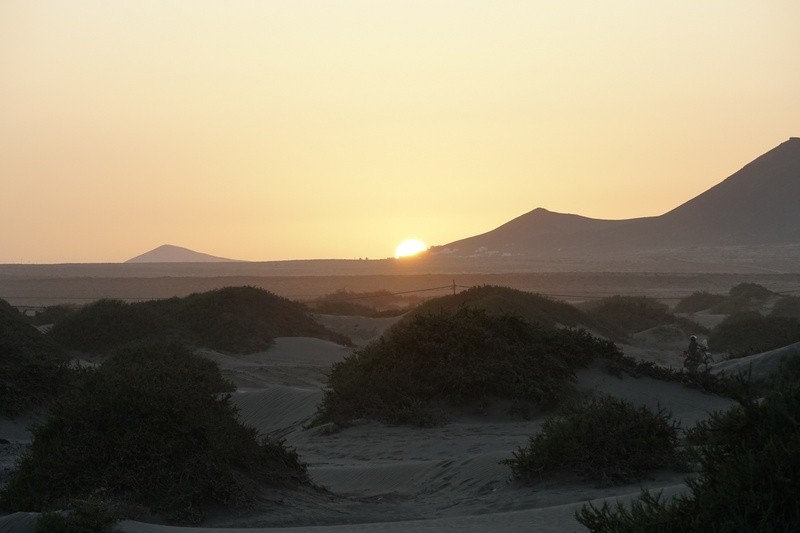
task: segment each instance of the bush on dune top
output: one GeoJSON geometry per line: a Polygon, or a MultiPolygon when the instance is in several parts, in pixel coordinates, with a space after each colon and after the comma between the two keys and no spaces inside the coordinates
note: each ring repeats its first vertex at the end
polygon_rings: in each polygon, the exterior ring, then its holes
{"type": "Polygon", "coordinates": [[[409,314],[408,320],[415,315],[427,315],[443,311],[452,311],[465,306],[483,309],[492,314],[512,314],[520,317],[529,322],[554,327],[558,325],[570,327],[585,327],[592,328],[596,326],[595,322],[584,313],[572,305],[550,299],[540,295],[506,287],[486,285],[472,288],[456,294],[433,299],[421,304],[409,314]]]}
{"type": "Polygon", "coordinates": [[[792,317],[776,316],[765,317],[756,312],[749,312],[729,316],[713,329],[709,338],[709,347],[716,351],[730,352],[731,357],[740,357],[771,350],[792,344],[800,341],[800,320],[792,317]]]}
{"type": "Polygon", "coordinates": [[[661,468],[685,468],[685,461],[678,449],[679,426],[664,409],[654,412],[644,407],[635,407],[626,401],[611,397],[593,401],[563,417],[546,419],[539,434],[530,438],[528,445],[513,453],[513,458],[504,462],[511,467],[513,477],[527,484],[532,484],[555,472],[571,472],[604,484],[622,484],[641,479],[650,471],[661,468]]]}
{"type": "Polygon", "coordinates": [[[233,390],[233,385],[223,379],[216,364],[175,343],[148,343],[120,349],[97,370],[84,370],[73,390],[56,401],[47,421],[33,430],[33,442],[7,486],[0,495],[0,508],[11,511],[43,511],[65,505],[72,499],[87,499],[99,493],[111,499],[146,508],[150,512],[178,522],[197,523],[208,505],[241,505],[251,500],[259,483],[280,487],[295,486],[308,480],[306,471],[295,453],[284,448],[281,442],[259,439],[256,431],[239,423],[227,393],[233,390]]]}
{"type": "Polygon", "coordinates": [[[235,353],[246,353],[267,349],[276,336],[312,336],[347,344],[350,340],[329,330],[312,319],[303,305],[254,287],[229,287],[202,293],[197,293],[181,298],[134,303],[127,303],[116,300],[101,300],[88,305],[65,317],[54,325],[50,333],[56,341],[69,348],[93,352],[107,350],[125,343],[150,339],[177,338],[193,345],[235,353]]]}
{"type": "Polygon", "coordinates": [[[651,298],[635,296],[613,296],[585,304],[587,314],[592,317],[611,338],[622,340],[631,334],[658,326],[673,324],[684,330],[687,334],[691,332],[707,332],[706,328],[688,319],[677,317],[669,313],[668,306],[651,298]]]}
{"type": "Polygon", "coordinates": [[[740,283],[730,289],[728,296],[722,301],[711,308],[712,312],[720,314],[734,314],[746,312],[756,311],[767,302],[767,300],[776,294],[760,285],[753,283],[740,283]]]}
{"type": "Polygon", "coordinates": [[[580,330],[562,330],[531,324],[513,315],[492,315],[483,310],[464,307],[456,310],[427,315],[416,314],[408,321],[398,325],[378,341],[356,352],[333,366],[322,403],[318,409],[316,423],[331,421],[344,424],[353,419],[364,417],[391,423],[429,425],[440,421],[434,409],[437,404],[461,405],[494,397],[511,399],[521,407],[529,404],[554,405],[569,391],[574,369],[598,356],[610,357],[619,353],[613,343],[597,339],[580,330]]]}

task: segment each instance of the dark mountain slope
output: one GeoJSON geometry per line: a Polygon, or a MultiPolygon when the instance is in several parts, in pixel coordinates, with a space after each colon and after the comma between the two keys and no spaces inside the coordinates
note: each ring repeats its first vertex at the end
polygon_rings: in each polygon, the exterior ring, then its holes
{"type": "Polygon", "coordinates": [[[562,256],[577,257],[601,252],[636,253],[651,250],[689,247],[756,246],[776,244],[800,244],[800,138],[792,138],[755,160],[716,186],[662,216],[622,220],[597,220],[576,215],[554,213],[540,208],[519,217],[487,233],[431,249],[434,254],[446,252],[454,256],[562,256]]]}

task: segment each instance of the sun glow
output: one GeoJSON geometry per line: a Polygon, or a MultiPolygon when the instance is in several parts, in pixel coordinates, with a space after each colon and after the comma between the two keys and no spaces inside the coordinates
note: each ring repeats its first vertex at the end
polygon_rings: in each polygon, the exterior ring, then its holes
{"type": "Polygon", "coordinates": [[[425,251],[427,247],[425,243],[416,239],[407,239],[399,244],[396,248],[395,253],[395,258],[399,258],[413,256],[425,251]]]}

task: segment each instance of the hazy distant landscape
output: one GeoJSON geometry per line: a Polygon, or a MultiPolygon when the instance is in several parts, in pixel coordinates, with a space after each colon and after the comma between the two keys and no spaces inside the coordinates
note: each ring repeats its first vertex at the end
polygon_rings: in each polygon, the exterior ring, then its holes
{"type": "Polygon", "coordinates": [[[0,4],[0,490],[0,533],[445,533],[796,532],[800,530],[800,80],[797,61],[800,2],[723,2],[357,1],[3,0],[0,4]]]}
{"type": "Polygon", "coordinates": [[[660,217],[626,220],[598,220],[537,209],[490,231],[406,257],[368,260],[237,261],[166,244],[117,264],[1,265],[0,468],[0,526],[11,531],[161,531],[214,531],[220,528],[251,528],[255,531],[324,530],[404,531],[421,527],[439,531],[609,531],[649,529],[652,520],[665,520],[674,531],[722,529],[764,531],[800,526],[796,487],[783,484],[783,472],[798,471],[795,442],[800,356],[800,139],[792,138],[704,193],[660,217]],[[686,347],[690,335],[702,348],[686,347]]]}

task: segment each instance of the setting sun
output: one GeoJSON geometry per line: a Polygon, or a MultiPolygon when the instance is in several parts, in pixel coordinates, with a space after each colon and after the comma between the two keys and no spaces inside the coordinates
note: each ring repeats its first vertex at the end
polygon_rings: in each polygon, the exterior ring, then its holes
{"type": "Polygon", "coordinates": [[[425,243],[416,239],[409,239],[400,243],[395,250],[395,257],[398,258],[412,256],[424,251],[428,248],[425,243]]]}

